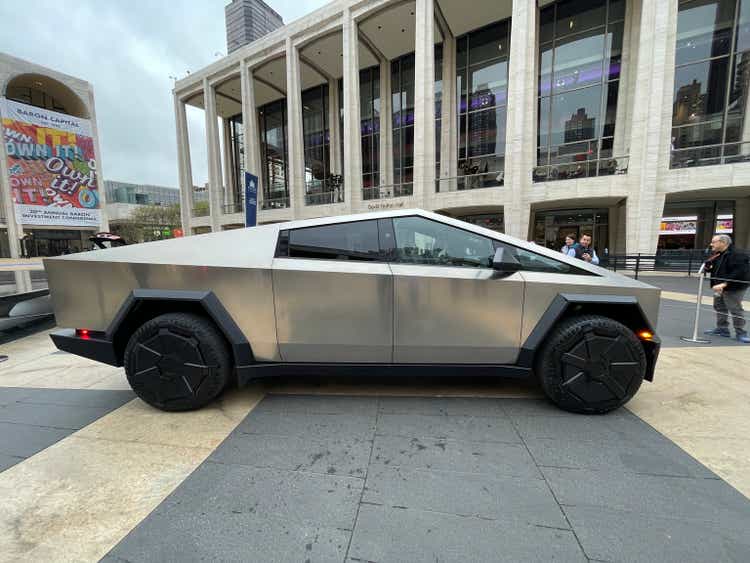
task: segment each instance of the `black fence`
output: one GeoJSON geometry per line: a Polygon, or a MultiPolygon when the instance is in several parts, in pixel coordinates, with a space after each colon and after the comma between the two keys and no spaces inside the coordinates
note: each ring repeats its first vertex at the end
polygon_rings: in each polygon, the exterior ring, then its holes
{"type": "Polygon", "coordinates": [[[708,251],[701,249],[696,250],[674,251],[665,251],[654,254],[600,255],[600,266],[616,271],[633,272],[636,279],[642,272],[672,272],[685,273],[689,276],[697,272],[708,256],[708,251]]]}

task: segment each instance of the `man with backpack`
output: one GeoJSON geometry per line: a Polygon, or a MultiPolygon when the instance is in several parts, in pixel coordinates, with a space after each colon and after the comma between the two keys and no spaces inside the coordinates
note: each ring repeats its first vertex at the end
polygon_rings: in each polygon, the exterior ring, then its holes
{"type": "Polygon", "coordinates": [[[732,318],[737,341],[744,343],[750,343],[750,339],[745,328],[746,323],[742,303],[750,278],[750,268],[747,255],[735,249],[730,236],[721,234],[714,236],[711,242],[711,249],[713,253],[705,263],[705,272],[709,273],[711,277],[710,281],[714,294],[714,309],[717,317],[716,328],[706,331],[706,334],[727,337],[731,336],[729,328],[729,317],[732,318]]]}

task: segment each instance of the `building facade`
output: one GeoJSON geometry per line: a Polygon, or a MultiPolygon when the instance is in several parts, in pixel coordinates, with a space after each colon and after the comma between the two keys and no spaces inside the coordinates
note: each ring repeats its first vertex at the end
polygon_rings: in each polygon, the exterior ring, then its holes
{"type": "Polygon", "coordinates": [[[484,0],[468,3],[457,0],[376,0],[333,2],[177,82],[174,91],[184,230],[188,234],[235,227],[243,223],[243,171],[259,176],[259,223],[394,208],[421,207],[483,225],[557,249],[567,234],[591,233],[599,253],[641,253],[705,247],[714,233],[731,233],[740,246],[750,247],[750,127],[743,126],[750,117],[750,0],[484,0]],[[207,143],[210,213],[202,217],[193,212],[190,143],[207,143]],[[205,109],[206,139],[188,139],[185,110],[187,105],[205,109]]]}
{"type": "MultiPolygon", "coordinates": [[[[101,165],[93,89],[89,82],[4,54],[0,54],[0,112],[3,141],[0,145],[0,256],[12,258],[55,255],[83,250],[89,247],[88,236],[109,227],[104,205],[106,200],[105,191],[99,189],[101,165]]],[[[22,291],[31,289],[28,272],[17,273],[16,286],[22,291]]]]}
{"type": "Polygon", "coordinates": [[[283,18],[262,0],[233,0],[225,8],[225,15],[227,42],[227,52],[230,53],[283,26],[283,18]]]}

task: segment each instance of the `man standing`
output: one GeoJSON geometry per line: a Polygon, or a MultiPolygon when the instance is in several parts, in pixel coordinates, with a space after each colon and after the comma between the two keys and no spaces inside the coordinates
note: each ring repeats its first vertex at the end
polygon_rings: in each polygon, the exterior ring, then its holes
{"type": "Polygon", "coordinates": [[[581,237],[579,242],[573,246],[573,251],[569,255],[578,258],[595,265],[599,265],[599,259],[594,249],[591,245],[592,239],[591,235],[587,234],[583,234],[581,237]]]}
{"type": "Polygon", "coordinates": [[[714,301],[713,305],[716,313],[716,328],[706,331],[707,334],[730,337],[729,322],[729,317],[732,317],[737,341],[750,344],[750,340],[745,329],[745,322],[742,301],[748,285],[748,257],[735,250],[730,237],[726,235],[715,235],[712,240],[710,246],[713,254],[706,262],[705,271],[711,274],[711,286],[714,292],[714,301]]]}

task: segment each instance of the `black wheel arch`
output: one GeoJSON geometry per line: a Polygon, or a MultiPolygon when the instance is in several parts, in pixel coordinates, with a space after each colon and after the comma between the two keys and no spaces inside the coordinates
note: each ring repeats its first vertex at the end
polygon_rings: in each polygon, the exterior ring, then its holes
{"type": "Polygon", "coordinates": [[[634,296],[579,294],[568,294],[562,293],[555,297],[521,347],[517,364],[522,367],[533,369],[538,351],[547,336],[560,321],[575,315],[592,314],[607,317],[617,321],[628,327],[636,334],[644,330],[648,331],[653,335],[651,339],[646,340],[639,338],[647,359],[647,369],[644,379],[653,381],[655,366],[661,343],[653,327],[634,296]]]}
{"type": "Polygon", "coordinates": [[[131,335],[144,323],[163,314],[177,312],[197,314],[206,317],[214,323],[225,338],[230,347],[235,368],[254,363],[254,358],[250,344],[239,327],[213,291],[134,289],[123,303],[105,332],[105,338],[112,343],[117,365],[122,366],[125,349],[131,335]]]}

